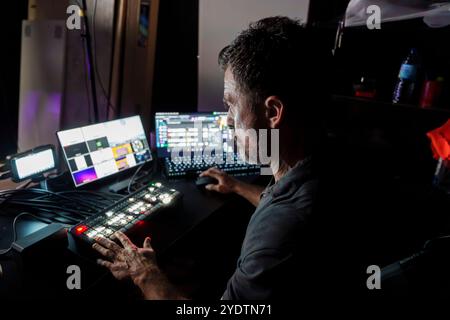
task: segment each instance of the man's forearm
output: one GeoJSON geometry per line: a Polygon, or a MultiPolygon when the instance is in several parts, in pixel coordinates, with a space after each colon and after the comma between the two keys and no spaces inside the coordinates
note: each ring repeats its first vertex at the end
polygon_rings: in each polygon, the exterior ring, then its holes
{"type": "Polygon", "coordinates": [[[187,298],[175,287],[171,283],[167,283],[163,285],[155,285],[149,284],[143,291],[141,288],[145,300],[187,300],[187,298]]]}
{"type": "Polygon", "coordinates": [[[150,277],[143,277],[134,283],[141,289],[143,295],[146,300],[185,300],[187,299],[179,289],[171,283],[168,279],[163,273],[159,273],[158,275],[154,275],[150,277]]]}
{"type": "Polygon", "coordinates": [[[249,184],[242,182],[238,182],[240,183],[237,183],[234,189],[235,193],[241,196],[247,200],[255,206],[255,207],[258,206],[260,200],[260,196],[264,189],[264,187],[256,185],[249,184]]]}

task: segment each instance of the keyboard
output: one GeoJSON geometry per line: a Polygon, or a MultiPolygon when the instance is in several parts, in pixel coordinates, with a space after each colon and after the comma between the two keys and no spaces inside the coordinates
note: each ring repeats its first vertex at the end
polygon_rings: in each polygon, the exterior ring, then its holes
{"type": "Polygon", "coordinates": [[[91,244],[94,243],[94,237],[101,237],[110,238],[116,231],[120,231],[126,234],[136,225],[150,217],[167,208],[172,207],[177,204],[182,196],[177,190],[166,187],[159,182],[153,182],[120,200],[113,205],[92,216],[71,228],[69,232],[77,238],[81,239],[91,244]]]}
{"type": "Polygon", "coordinates": [[[217,163],[213,160],[209,160],[203,157],[193,157],[191,158],[180,158],[176,160],[172,160],[168,158],[164,158],[165,175],[170,178],[181,178],[189,176],[195,177],[202,172],[212,167],[216,167],[223,171],[233,175],[256,175],[260,173],[260,165],[250,165],[236,158],[229,162],[225,161],[222,163],[217,163]]]}

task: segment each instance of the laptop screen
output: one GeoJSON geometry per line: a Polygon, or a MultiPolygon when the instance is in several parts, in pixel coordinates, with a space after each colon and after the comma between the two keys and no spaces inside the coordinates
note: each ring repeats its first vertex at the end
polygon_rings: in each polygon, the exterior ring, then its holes
{"type": "Polygon", "coordinates": [[[152,160],[150,149],[141,120],[139,116],[126,118],[102,123],[59,132],[57,134],[60,143],[73,180],[76,187],[78,187],[118,173],[152,160]]]}
{"type": "Polygon", "coordinates": [[[192,153],[199,152],[203,152],[207,147],[211,149],[219,149],[225,151],[232,151],[226,142],[229,136],[229,131],[227,125],[227,112],[211,112],[209,113],[156,113],[155,117],[156,127],[156,144],[158,157],[162,158],[169,157],[174,150],[184,150],[179,153],[185,156],[187,151],[192,153]]]}

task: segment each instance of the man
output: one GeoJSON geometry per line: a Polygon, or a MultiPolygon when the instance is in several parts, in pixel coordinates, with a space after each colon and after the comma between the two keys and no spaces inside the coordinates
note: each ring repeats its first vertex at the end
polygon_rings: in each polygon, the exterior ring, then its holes
{"type": "MultiPolygon", "coordinates": [[[[278,129],[280,138],[278,161],[271,161],[274,178],[270,186],[263,191],[260,187],[245,184],[214,168],[201,174],[215,178],[219,182],[206,188],[222,193],[238,193],[257,207],[249,223],[236,269],[228,283],[222,299],[260,299],[279,298],[290,293],[291,289],[299,289],[298,284],[305,284],[308,280],[307,270],[312,270],[307,254],[309,247],[309,223],[317,186],[311,159],[319,129],[319,108],[328,96],[326,84],[328,53],[316,44],[317,40],[312,30],[304,27],[298,22],[285,17],[273,17],[261,20],[251,25],[220,53],[219,61],[225,72],[224,102],[228,112],[228,124],[236,129],[237,143],[246,159],[258,148],[258,138],[242,135],[248,129],[278,129]]],[[[117,279],[131,278],[147,299],[174,299],[185,298],[157,266],[150,239],[146,239],[142,248],[137,248],[123,233],[117,233],[117,238],[123,247],[104,239],[98,239],[93,247],[110,261],[100,260],[99,264],[109,268],[117,279]]]]}

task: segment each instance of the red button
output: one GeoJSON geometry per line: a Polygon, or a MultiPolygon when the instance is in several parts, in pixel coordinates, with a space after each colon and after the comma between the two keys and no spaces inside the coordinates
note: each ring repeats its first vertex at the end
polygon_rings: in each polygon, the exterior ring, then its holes
{"type": "Polygon", "coordinates": [[[87,226],[81,225],[82,226],[78,226],[75,230],[76,230],[76,234],[79,234],[77,235],[84,233],[88,228],[87,226]]]}

